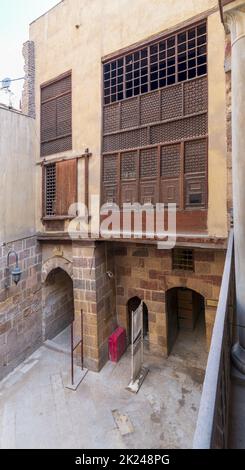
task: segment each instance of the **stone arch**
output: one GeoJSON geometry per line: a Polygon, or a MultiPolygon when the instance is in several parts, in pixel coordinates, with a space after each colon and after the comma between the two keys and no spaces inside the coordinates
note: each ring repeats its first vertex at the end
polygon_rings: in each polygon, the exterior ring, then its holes
{"type": "Polygon", "coordinates": [[[166,292],[173,288],[186,288],[191,290],[202,296],[206,299],[211,296],[210,295],[210,285],[204,281],[200,281],[199,279],[191,278],[179,278],[177,282],[169,277],[166,280],[165,292],[166,292]]]}
{"type": "Polygon", "coordinates": [[[44,284],[46,281],[50,273],[55,270],[59,268],[67,273],[69,277],[73,280],[73,265],[71,261],[63,257],[55,256],[56,257],[49,258],[44,264],[43,262],[42,271],[42,283],[44,284]]]}
{"type": "Polygon", "coordinates": [[[67,328],[74,320],[74,297],[73,280],[72,280],[70,267],[67,264],[61,264],[59,259],[58,267],[56,262],[47,264],[47,262],[43,273],[42,296],[42,332],[43,340],[52,339],[67,328]],[[61,265],[65,266],[66,269],[62,269],[61,265]]]}

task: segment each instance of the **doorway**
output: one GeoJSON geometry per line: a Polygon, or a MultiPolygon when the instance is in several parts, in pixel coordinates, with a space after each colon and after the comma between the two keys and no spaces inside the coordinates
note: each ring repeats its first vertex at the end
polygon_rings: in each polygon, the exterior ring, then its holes
{"type": "MultiPolygon", "coordinates": [[[[189,332],[199,331],[200,335],[205,336],[205,304],[204,297],[193,290],[179,287],[168,290],[166,294],[167,330],[167,345],[168,355],[171,353],[180,332],[187,332],[186,338],[190,338],[189,332]]],[[[185,335],[183,334],[182,341],[185,335]]]]}
{"type": "Polygon", "coordinates": [[[57,268],[49,273],[43,288],[42,298],[43,316],[42,328],[43,330],[43,341],[51,340],[68,327],[74,321],[74,307],[73,286],[73,282],[69,275],[65,271],[60,268],[57,268]]]}

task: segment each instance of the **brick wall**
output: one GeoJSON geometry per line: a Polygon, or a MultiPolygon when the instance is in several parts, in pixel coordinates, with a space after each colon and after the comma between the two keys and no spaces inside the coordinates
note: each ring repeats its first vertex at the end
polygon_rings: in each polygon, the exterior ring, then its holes
{"type": "MultiPolygon", "coordinates": [[[[149,342],[150,348],[153,352],[163,355],[167,355],[167,345],[168,331],[166,307],[166,293],[169,289],[177,287],[186,287],[204,296],[207,345],[207,350],[210,343],[222,277],[225,258],[225,251],[216,249],[194,249],[195,272],[177,271],[172,271],[172,252],[168,250],[158,250],[155,246],[131,243],[75,241],[59,247],[55,244],[46,245],[45,262],[42,267],[43,279],[46,285],[53,272],[59,268],[65,270],[73,281],[73,288],[75,315],[75,326],[78,339],[81,333],[81,310],[83,311],[84,327],[84,354],[86,367],[98,372],[108,360],[108,339],[117,326],[122,326],[129,330],[128,301],[136,296],[144,301],[148,309],[149,331],[149,342]],[[108,276],[108,271],[112,272],[113,276],[108,276]]],[[[61,280],[53,286],[48,287],[46,299],[53,326],[64,311],[61,304],[71,298],[71,289],[68,297],[61,280]]]]}
{"type": "Polygon", "coordinates": [[[202,295],[206,301],[205,312],[207,344],[209,348],[216,311],[216,308],[209,305],[209,300],[214,301],[214,305],[218,300],[225,258],[225,252],[216,250],[194,250],[195,266],[195,272],[177,271],[172,271],[172,258],[171,251],[167,250],[160,250],[151,246],[147,246],[118,244],[114,246],[116,276],[117,280],[117,306],[118,320],[119,324],[128,330],[128,311],[127,306],[128,300],[135,296],[143,300],[147,306],[149,314],[149,337],[150,347],[153,352],[165,355],[167,354],[167,321],[165,301],[166,299],[166,292],[170,289],[176,287],[185,287],[193,290],[202,295]]]}
{"type": "MultiPolygon", "coordinates": [[[[7,247],[0,248],[0,379],[2,378],[41,345],[42,337],[41,289],[41,251],[35,237],[32,238],[24,239],[11,244],[7,247]],[[16,250],[19,256],[19,265],[23,272],[20,283],[16,287],[10,279],[6,279],[7,252],[11,249],[16,250]],[[11,284],[9,289],[5,289],[5,282],[10,280],[11,284]]],[[[11,264],[15,260],[11,256],[11,264]]]]}

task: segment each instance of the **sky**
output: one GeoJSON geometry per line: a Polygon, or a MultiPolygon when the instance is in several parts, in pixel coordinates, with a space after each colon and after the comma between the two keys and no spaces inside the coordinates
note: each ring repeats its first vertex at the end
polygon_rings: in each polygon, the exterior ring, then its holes
{"type": "MultiPolygon", "coordinates": [[[[13,79],[25,76],[23,69],[24,63],[22,52],[22,45],[28,39],[29,31],[29,23],[57,4],[60,0],[0,0],[0,89],[2,80],[7,77],[13,79]]],[[[21,96],[23,81],[18,82],[13,82],[11,86],[11,90],[14,94],[12,97],[12,105],[18,109],[21,96]]],[[[9,104],[9,98],[4,91],[0,91],[0,103],[9,104]]]]}

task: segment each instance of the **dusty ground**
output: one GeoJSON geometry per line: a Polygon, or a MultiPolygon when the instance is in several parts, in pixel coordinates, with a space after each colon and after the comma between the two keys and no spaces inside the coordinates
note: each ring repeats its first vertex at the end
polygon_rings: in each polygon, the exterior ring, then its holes
{"type": "MultiPolygon", "coordinates": [[[[149,373],[138,394],[134,395],[126,390],[130,377],[130,352],[129,350],[117,365],[108,362],[99,375],[89,371],[76,393],[63,387],[69,367],[69,355],[51,349],[45,345],[21,365],[0,384],[0,448],[20,449],[25,448],[81,448],[191,448],[200,399],[206,361],[205,344],[201,323],[194,332],[181,332],[171,356],[167,359],[152,356],[146,349],[145,362],[149,368],[149,373]]],[[[67,332],[55,339],[58,348],[68,340],[67,332]]]]}

